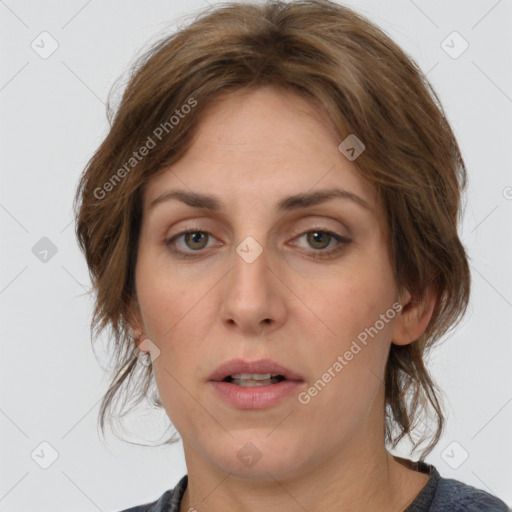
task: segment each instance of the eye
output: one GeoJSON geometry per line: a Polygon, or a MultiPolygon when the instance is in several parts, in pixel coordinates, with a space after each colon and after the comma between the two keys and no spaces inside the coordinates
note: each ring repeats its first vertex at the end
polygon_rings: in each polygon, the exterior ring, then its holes
{"type": "Polygon", "coordinates": [[[329,258],[340,252],[347,245],[351,242],[351,240],[341,235],[325,229],[318,228],[308,231],[295,238],[300,239],[306,236],[306,240],[309,246],[315,249],[311,254],[311,257],[316,258],[329,258]],[[324,250],[330,246],[332,247],[326,250],[324,250]]]}
{"type": "Polygon", "coordinates": [[[213,235],[206,231],[194,229],[189,229],[191,230],[184,231],[165,241],[165,243],[173,253],[182,258],[188,258],[200,256],[201,250],[206,248],[208,240],[213,235]],[[185,245],[185,249],[176,248],[173,246],[180,246],[175,242],[183,237],[185,245]],[[188,249],[192,249],[191,253],[188,249]],[[194,252],[198,252],[198,254],[194,254],[194,252]]]}

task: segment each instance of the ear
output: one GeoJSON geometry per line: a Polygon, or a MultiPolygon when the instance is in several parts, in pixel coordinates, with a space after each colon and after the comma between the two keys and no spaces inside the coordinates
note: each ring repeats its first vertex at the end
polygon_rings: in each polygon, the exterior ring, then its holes
{"type": "Polygon", "coordinates": [[[149,346],[147,338],[141,317],[140,310],[135,300],[130,309],[129,318],[128,322],[130,326],[132,332],[132,336],[136,347],[143,352],[149,352],[149,346]]]}
{"type": "Polygon", "coordinates": [[[407,289],[404,293],[400,301],[402,308],[397,317],[393,328],[391,342],[396,345],[406,345],[418,339],[426,330],[432,317],[433,311],[438,299],[434,285],[430,284],[426,289],[424,297],[421,301],[419,294],[412,295],[407,289]]]}

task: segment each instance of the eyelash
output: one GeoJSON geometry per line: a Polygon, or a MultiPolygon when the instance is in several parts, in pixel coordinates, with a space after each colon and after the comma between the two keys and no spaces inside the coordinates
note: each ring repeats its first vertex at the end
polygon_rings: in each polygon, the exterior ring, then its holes
{"type": "MultiPolygon", "coordinates": [[[[336,233],[322,228],[314,228],[298,235],[294,238],[299,238],[312,232],[324,233],[335,239],[338,243],[335,247],[329,250],[314,250],[310,256],[312,259],[328,259],[334,256],[343,250],[345,246],[352,242],[352,240],[336,233]]],[[[165,240],[165,244],[173,254],[182,259],[191,259],[200,257],[203,250],[199,250],[194,252],[185,252],[172,246],[175,240],[184,235],[195,233],[202,233],[214,237],[209,231],[198,229],[188,229],[177,234],[170,238],[165,240]]]]}

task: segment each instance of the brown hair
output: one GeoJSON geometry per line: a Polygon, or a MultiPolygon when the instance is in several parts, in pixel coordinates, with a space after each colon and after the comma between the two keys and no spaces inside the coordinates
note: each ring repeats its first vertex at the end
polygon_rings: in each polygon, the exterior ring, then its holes
{"type": "MultiPolygon", "coordinates": [[[[385,376],[386,442],[395,447],[406,434],[415,447],[431,437],[422,459],[432,450],[442,434],[444,419],[437,388],[423,361],[430,347],[460,321],[469,302],[470,276],[467,256],[456,231],[461,217],[461,192],[466,185],[466,171],[461,153],[437,95],[415,62],[375,25],[348,8],[329,1],[302,0],[290,2],[273,1],[263,4],[243,2],[218,5],[202,12],[191,24],[157,42],[136,62],[114,117],[109,115],[110,131],[83,171],[75,198],[76,234],[88,264],[96,300],[90,331],[96,336],[108,326],[113,340],[113,377],[101,405],[100,417],[101,430],[125,387],[123,411],[130,397],[132,406],[144,400],[153,382],[152,368],[139,362],[129,324],[136,299],[134,275],[142,213],[142,194],[146,181],[185,155],[205,108],[228,92],[268,85],[291,91],[323,106],[342,139],[354,133],[367,147],[357,160],[358,170],[373,183],[385,207],[389,229],[389,248],[399,291],[406,288],[422,299],[427,285],[432,283],[439,297],[425,334],[406,346],[391,345],[385,376]],[[432,408],[437,426],[414,443],[412,436],[432,408]]],[[[163,406],[157,394],[152,394],[153,405],[163,406]]]]}

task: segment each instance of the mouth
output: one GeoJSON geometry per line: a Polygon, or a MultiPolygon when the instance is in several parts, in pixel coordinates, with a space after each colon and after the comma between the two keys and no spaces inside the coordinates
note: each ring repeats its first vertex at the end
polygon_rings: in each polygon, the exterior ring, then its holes
{"type": "Polygon", "coordinates": [[[277,405],[286,399],[290,399],[305,383],[305,379],[299,374],[274,361],[268,359],[256,361],[247,361],[236,359],[227,362],[218,367],[210,376],[208,383],[219,398],[225,403],[238,410],[246,409],[268,409],[277,405]]]}
{"type": "Polygon", "coordinates": [[[250,387],[271,385],[284,381],[297,381],[304,382],[304,378],[298,373],[285,367],[281,364],[269,359],[265,359],[254,361],[247,361],[240,359],[234,359],[222,364],[209,376],[208,381],[226,382],[243,387],[250,387]]]}

